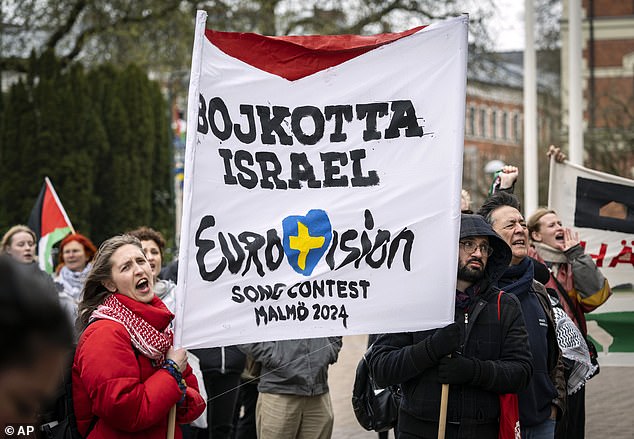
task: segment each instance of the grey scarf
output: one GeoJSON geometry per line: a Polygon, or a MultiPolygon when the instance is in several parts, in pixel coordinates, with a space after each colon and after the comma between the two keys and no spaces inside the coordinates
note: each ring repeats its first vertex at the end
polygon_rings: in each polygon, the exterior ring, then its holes
{"type": "Polygon", "coordinates": [[[539,255],[543,260],[547,262],[560,263],[567,263],[568,261],[563,251],[550,246],[541,242],[537,242],[533,241],[535,249],[539,255]]]}

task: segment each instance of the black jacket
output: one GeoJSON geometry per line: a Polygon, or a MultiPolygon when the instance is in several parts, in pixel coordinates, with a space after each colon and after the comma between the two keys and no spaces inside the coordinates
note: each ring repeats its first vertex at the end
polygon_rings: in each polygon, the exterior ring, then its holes
{"type": "Polygon", "coordinates": [[[246,355],[235,346],[222,347],[199,349],[195,349],[190,351],[200,359],[200,370],[204,373],[214,372],[224,374],[242,374],[246,363],[246,355]]]}
{"type": "MultiPolygon", "coordinates": [[[[488,261],[485,272],[487,276],[479,284],[480,291],[467,313],[457,310],[455,320],[462,328],[462,355],[476,359],[477,370],[471,383],[463,386],[449,385],[449,396],[447,422],[456,425],[459,437],[483,438],[488,431],[491,438],[497,438],[497,426],[499,415],[499,393],[515,393],[526,387],[532,373],[532,359],[528,344],[528,339],[519,303],[516,297],[509,294],[500,294],[495,284],[510,262],[511,252],[505,242],[497,236],[481,217],[474,215],[462,215],[460,239],[471,236],[488,236],[494,251],[488,261]]],[[[438,382],[436,365],[421,369],[419,358],[421,342],[432,335],[435,330],[409,333],[384,334],[376,341],[369,363],[378,386],[401,384],[403,396],[399,414],[398,430],[414,437],[436,437],[437,433],[442,385],[438,382]]]]}
{"type": "Polygon", "coordinates": [[[543,284],[534,280],[533,283],[533,290],[536,294],[543,309],[547,316],[548,324],[548,365],[549,375],[557,390],[557,397],[551,402],[558,407],[558,412],[557,417],[559,420],[565,410],[566,402],[566,383],[564,375],[564,366],[562,354],[557,341],[555,320],[554,319],[552,305],[547,291],[543,284]]]}

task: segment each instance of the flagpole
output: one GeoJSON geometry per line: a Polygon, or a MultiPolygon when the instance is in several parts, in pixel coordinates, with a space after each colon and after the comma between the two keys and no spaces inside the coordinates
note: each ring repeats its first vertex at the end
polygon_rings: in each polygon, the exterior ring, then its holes
{"type": "MultiPolygon", "coordinates": [[[[184,177],[183,204],[180,239],[181,260],[188,260],[188,246],[183,244],[189,237],[192,188],[193,152],[197,130],[199,83],[201,71],[201,61],[203,45],[203,39],[206,27],[207,13],[203,10],[197,10],[196,23],[192,54],[192,66],[190,74],[190,79],[188,99],[184,177]]],[[[188,264],[180,263],[178,275],[179,280],[176,290],[176,315],[174,331],[174,348],[182,347],[182,325],[181,318],[184,306],[184,298],[185,294],[188,264]]],[[[167,439],[174,439],[176,419],[176,404],[170,410],[168,417],[167,439]]]]}
{"type": "Polygon", "coordinates": [[[568,138],[570,157],[570,162],[583,166],[583,144],[584,140],[583,115],[582,62],[582,25],[581,0],[572,0],[568,2],[568,66],[569,84],[568,91],[569,95],[568,106],[568,138]]]}
{"type": "Polygon", "coordinates": [[[50,180],[46,175],[45,178],[45,182],[48,187],[50,190],[65,220],[69,226],[71,230],[71,231],[74,235],[76,232],[63,206],[60,201],[58,196],[50,180]]]}
{"type": "Polygon", "coordinates": [[[524,66],[523,93],[524,117],[524,213],[529,214],[535,211],[539,205],[538,193],[537,113],[536,56],[534,36],[534,0],[525,0],[525,31],[524,66]]]}

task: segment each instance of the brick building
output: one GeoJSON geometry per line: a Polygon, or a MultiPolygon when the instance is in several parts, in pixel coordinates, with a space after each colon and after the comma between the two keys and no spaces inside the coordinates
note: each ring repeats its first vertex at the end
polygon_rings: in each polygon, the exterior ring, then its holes
{"type": "MultiPolygon", "coordinates": [[[[584,114],[584,164],[589,167],[630,178],[634,178],[634,1],[597,0],[582,0],[583,62],[583,75],[582,79],[584,114]]],[[[567,125],[568,101],[566,97],[568,88],[568,6],[569,0],[565,0],[562,27],[562,105],[564,130],[567,125]]]]}
{"type": "MultiPolygon", "coordinates": [[[[492,180],[492,174],[486,171],[496,171],[493,161],[501,161],[506,164],[523,165],[523,52],[517,52],[488,54],[485,58],[471,59],[469,64],[467,85],[463,187],[470,192],[473,206],[478,207],[486,196],[492,180]]],[[[559,76],[555,73],[541,72],[538,76],[538,143],[545,146],[560,139],[560,121],[559,76]]],[[[521,196],[523,190],[519,181],[516,193],[521,196]]]]}

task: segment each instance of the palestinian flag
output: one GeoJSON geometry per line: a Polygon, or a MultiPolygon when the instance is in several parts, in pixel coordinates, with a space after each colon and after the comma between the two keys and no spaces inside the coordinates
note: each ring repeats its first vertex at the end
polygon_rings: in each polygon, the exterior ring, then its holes
{"type": "Polygon", "coordinates": [[[49,273],[53,272],[54,264],[52,258],[52,249],[55,244],[62,240],[65,236],[74,231],[73,227],[48,177],[45,177],[45,181],[30,215],[28,223],[29,227],[36,233],[38,240],[38,245],[39,265],[41,269],[49,273]]]}

